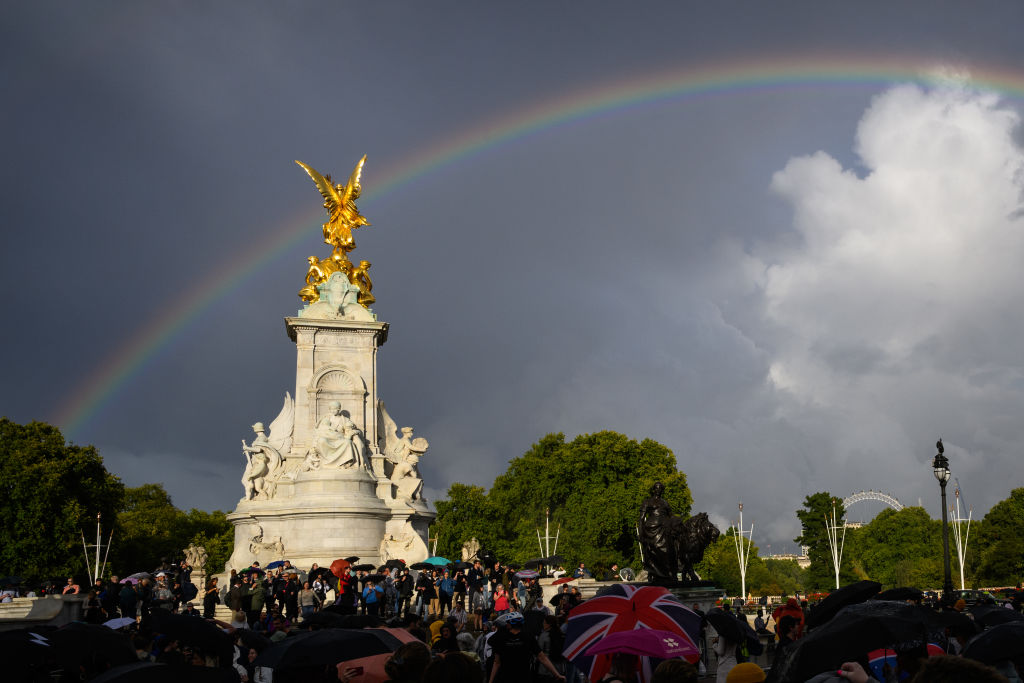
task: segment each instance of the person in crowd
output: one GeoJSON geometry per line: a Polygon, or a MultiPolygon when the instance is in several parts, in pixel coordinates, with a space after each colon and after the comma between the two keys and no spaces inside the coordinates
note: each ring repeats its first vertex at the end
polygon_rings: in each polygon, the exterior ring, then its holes
{"type": "Polygon", "coordinates": [[[76,583],[74,577],[68,577],[67,584],[62,591],[62,594],[66,595],[71,594],[79,594],[81,590],[80,586],[76,583]]]}
{"type": "Polygon", "coordinates": [[[654,671],[650,683],[698,683],[698,671],[695,666],[681,659],[669,659],[661,662],[654,671]]]}
{"type": "Polygon", "coordinates": [[[450,576],[449,572],[446,568],[440,577],[435,581],[438,597],[438,616],[443,617],[445,613],[445,607],[450,612],[452,608],[452,603],[454,595],[455,585],[454,579],[450,576]]]}
{"type": "Polygon", "coordinates": [[[754,622],[754,630],[759,634],[768,633],[766,627],[766,623],[764,619],[763,609],[758,608],[757,613],[754,622]]]}
{"type": "Polygon", "coordinates": [[[366,606],[366,614],[373,616],[379,616],[379,609],[383,595],[383,591],[371,580],[366,582],[362,594],[362,599],[366,606]]]}
{"type": "Polygon", "coordinates": [[[203,604],[203,617],[207,619],[213,618],[215,613],[216,605],[220,603],[220,598],[219,594],[218,581],[218,577],[212,577],[208,582],[204,593],[203,604]]]}
{"type": "Polygon", "coordinates": [[[499,583],[496,586],[494,591],[493,606],[494,611],[500,616],[510,611],[511,606],[503,584],[499,583]]]}
{"type": "Polygon", "coordinates": [[[771,668],[769,672],[768,680],[773,681],[778,680],[780,665],[788,659],[790,653],[796,646],[798,638],[797,637],[798,621],[793,615],[784,615],[777,625],[777,629],[779,641],[775,651],[775,657],[771,668]]]}
{"type": "Polygon", "coordinates": [[[436,588],[429,571],[422,571],[419,576],[416,583],[416,588],[418,600],[417,607],[417,611],[425,616],[427,613],[434,614],[437,613],[430,611],[430,607],[436,599],[436,588]]]}
{"type": "Polygon", "coordinates": [[[619,575],[619,567],[617,563],[613,563],[609,569],[605,573],[603,577],[603,581],[618,581],[622,578],[619,575]]]}
{"type": "Polygon", "coordinates": [[[639,668],[639,659],[637,655],[631,653],[617,652],[611,655],[611,662],[609,671],[600,679],[600,683],[633,683],[636,679],[639,668]]]}
{"type": "Polygon", "coordinates": [[[184,607],[180,613],[186,616],[192,616],[196,617],[201,618],[201,613],[197,610],[192,602],[186,602],[184,607]]]}
{"type": "Polygon", "coordinates": [[[442,624],[438,630],[438,638],[432,642],[432,652],[443,655],[453,652],[459,652],[459,647],[456,638],[456,630],[453,624],[446,622],[434,622],[442,624]]]}
{"type": "Polygon", "coordinates": [[[87,595],[85,618],[86,622],[92,624],[102,624],[106,619],[104,611],[99,596],[95,590],[90,590],[87,595]]]}
{"type": "Polygon", "coordinates": [[[448,655],[434,660],[428,665],[423,674],[421,683],[482,683],[482,673],[479,666],[474,660],[462,653],[449,653],[448,655]]]}
{"type": "Polygon", "coordinates": [[[401,645],[392,655],[385,664],[384,669],[389,678],[389,683],[420,683],[424,672],[432,659],[430,649],[422,642],[412,642],[401,645]]]}
{"type": "Polygon", "coordinates": [[[458,599],[450,614],[450,618],[455,620],[457,631],[461,632],[465,627],[469,616],[465,608],[464,599],[458,599]]]}
{"type": "Polygon", "coordinates": [[[122,616],[126,617],[137,618],[138,614],[137,604],[138,600],[138,596],[133,583],[127,582],[121,586],[118,596],[119,606],[122,616]]]}
{"type": "Polygon", "coordinates": [[[736,654],[737,643],[720,634],[712,639],[713,650],[717,659],[717,666],[716,683],[726,683],[728,672],[737,665],[736,654]]]}
{"type": "Polygon", "coordinates": [[[455,573],[453,577],[455,584],[453,604],[455,602],[462,601],[464,605],[468,589],[468,584],[464,569],[458,569],[455,573]]]}
{"type": "Polygon", "coordinates": [[[581,578],[591,578],[591,574],[586,568],[584,563],[580,562],[578,566],[573,573],[573,577],[578,579],[581,578]]]}
{"type": "Polygon", "coordinates": [[[266,598],[266,588],[264,583],[258,576],[254,575],[255,577],[250,591],[249,610],[247,613],[247,622],[252,629],[259,620],[265,604],[266,598]]]}
{"type": "Polygon", "coordinates": [[[494,653],[493,664],[489,678],[489,683],[519,683],[530,680],[533,657],[536,657],[543,667],[549,671],[557,681],[565,681],[566,677],[556,669],[549,658],[541,651],[536,639],[522,629],[524,620],[523,615],[517,612],[511,612],[505,616],[506,629],[496,633],[489,641],[494,653]]]}
{"type": "MultiPolygon", "coordinates": [[[[541,652],[545,654],[557,671],[564,676],[566,668],[566,661],[562,653],[564,642],[564,637],[554,616],[547,614],[544,618],[541,632],[537,640],[541,652]]],[[[541,683],[553,680],[551,672],[540,664],[536,658],[534,675],[536,682],[541,683]]]]}
{"type": "Polygon", "coordinates": [[[487,608],[483,582],[481,582],[470,588],[470,608],[473,630],[479,632],[483,630],[483,616],[487,608]]]}
{"type": "Polygon", "coordinates": [[[319,604],[319,598],[316,593],[311,587],[310,582],[306,581],[297,596],[297,603],[301,611],[302,619],[304,621],[308,620],[315,612],[319,604]]]}
{"type": "Polygon", "coordinates": [[[272,633],[269,638],[273,642],[280,642],[286,638],[291,629],[291,622],[283,617],[279,614],[275,614],[271,621],[272,627],[272,633]]]}

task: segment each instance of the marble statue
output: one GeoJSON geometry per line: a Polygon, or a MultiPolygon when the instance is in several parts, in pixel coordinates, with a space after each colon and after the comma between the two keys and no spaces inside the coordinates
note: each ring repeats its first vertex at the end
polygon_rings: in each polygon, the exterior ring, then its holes
{"type": "Polygon", "coordinates": [[[461,550],[461,560],[464,562],[470,562],[477,558],[477,556],[482,546],[476,537],[472,537],[471,539],[463,544],[461,550]]]}
{"type": "Polygon", "coordinates": [[[334,401],[329,404],[329,414],[322,418],[316,427],[314,445],[312,449],[314,456],[309,462],[316,464],[309,469],[316,469],[325,465],[332,465],[342,468],[365,468],[367,447],[362,432],[350,418],[347,411],[342,410],[340,402],[334,401]]]}
{"type": "Polygon", "coordinates": [[[268,553],[271,558],[283,558],[284,552],[284,547],[283,542],[280,536],[275,537],[270,541],[265,541],[263,537],[263,530],[262,526],[257,525],[258,533],[251,538],[249,550],[251,554],[257,556],[262,553],[268,553]]]}
{"type": "Polygon", "coordinates": [[[701,559],[706,548],[718,538],[720,532],[708,519],[706,513],[699,513],[685,521],[672,514],[670,506],[663,497],[665,488],[660,481],[652,486],[651,495],[642,502],[637,527],[644,567],[651,579],[655,581],[676,581],[680,572],[685,580],[698,580],[694,567],[701,559]]]}
{"type": "Polygon", "coordinates": [[[187,564],[197,573],[202,573],[208,559],[208,554],[203,546],[197,546],[192,542],[188,547],[183,550],[184,557],[187,564]]]}
{"type": "Polygon", "coordinates": [[[393,466],[389,477],[395,488],[395,499],[409,502],[422,499],[423,482],[417,467],[420,458],[429,448],[429,442],[421,437],[413,438],[413,427],[402,427],[399,436],[396,424],[386,411],[383,401],[378,401],[379,428],[378,447],[393,466]]]}
{"type": "Polygon", "coordinates": [[[381,543],[379,551],[380,557],[380,562],[384,563],[392,559],[400,559],[409,564],[426,559],[429,555],[428,549],[422,538],[407,521],[401,531],[397,534],[386,534],[381,543]]]}
{"type": "Polygon", "coordinates": [[[286,391],[283,408],[276,419],[271,423],[269,433],[265,433],[263,423],[257,422],[252,426],[256,435],[250,446],[242,439],[242,449],[247,461],[242,481],[245,492],[244,499],[251,500],[272,498],[276,488],[275,484],[283,472],[283,454],[290,452],[294,425],[294,401],[286,391]]]}
{"type": "MultiPolygon", "coordinates": [[[[303,296],[308,296],[310,289],[316,290],[318,299],[298,312],[300,317],[333,320],[374,321],[375,315],[359,302],[363,295],[359,285],[351,283],[348,276],[343,271],[335,271],[330,274],[325,282],[307,285],[303,292],[303,296]]],[[[322,266],[327,261],[320,261],[316,267],[322,266]]]]}

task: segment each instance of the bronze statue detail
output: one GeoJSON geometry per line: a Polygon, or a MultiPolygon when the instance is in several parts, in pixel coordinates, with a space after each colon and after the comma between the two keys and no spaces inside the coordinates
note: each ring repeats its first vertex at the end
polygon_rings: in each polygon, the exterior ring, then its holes
{"type": "Polygon", "coordinates": [[[685,521],[672,514],[670,506],[664,498],[664,485],[658,481],[651,489],[651,495],[642,502],[637,527],[645,569],[653,580],[675,581],[680,573],[683,580],[694,581],[699,580],[693,567],[700,561],[706,548],[718,538],[720,532],[708,519],[706,513],[700,513],[685,521]]]}
{"type": "Polygon", "coordinates": [[[323,206],[328,214],[328,221],[322,225],[324,242],[334,247],[328,260],[310,256],[306,279],[306,285],[299,293],[299,297],[308,304],[319,300],[318,286],[326,282],[334,272],[343,272],[352,284],[360,288],[358,303],[367,307],[376,300],[370,293],[373,285],[368,273],[370,261],[361,261],[358,267],[353,265],[348,255],[356,247],[352,230],[371,224],[359,211],[354,201],[361,195],[361,174],[366,158],[365,154],[356,165],[345,185],[332,183],[331,174],[322,174],[303,162],[295,160],[311,178],[324,199],[323,206]]]}

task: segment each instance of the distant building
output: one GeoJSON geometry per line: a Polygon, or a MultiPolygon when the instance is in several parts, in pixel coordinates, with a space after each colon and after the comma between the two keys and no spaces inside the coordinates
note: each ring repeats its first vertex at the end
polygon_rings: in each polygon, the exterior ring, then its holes
{"type": "Polygon", "coordinates": [[[777,554],[773,555],[768,555],[762,556],[762,559],[783,560],[787,560],[796,562],[800,568],[805,569],[810,566],[810,559],[806,554],[802,555],[790,554],[777,554]]]}

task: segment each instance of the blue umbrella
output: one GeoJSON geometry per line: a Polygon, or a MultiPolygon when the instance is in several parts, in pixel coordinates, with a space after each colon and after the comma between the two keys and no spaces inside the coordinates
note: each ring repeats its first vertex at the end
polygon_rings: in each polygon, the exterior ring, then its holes
{"type": "Polygon", "coordinates": [[[428,557],[424,562],[437,566],[446,566],[452,562],[442,557],[436,556],[432,557],[428,557]]]}
{"type": "Polygon", "coordinates": [[[280,567],[284,565],[284,561],[275,561],[266,565],[266,569],[274,569],[280,567]]]}

